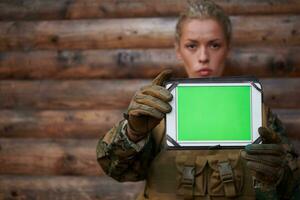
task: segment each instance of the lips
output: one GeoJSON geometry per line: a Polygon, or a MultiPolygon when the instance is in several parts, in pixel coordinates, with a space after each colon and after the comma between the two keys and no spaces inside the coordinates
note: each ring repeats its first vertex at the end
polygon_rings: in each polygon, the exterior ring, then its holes
{"type": "Polygon", "coordinates": [[[203,77],[206,76],[210,76],[211,75],[213,71],[212,70],[208,68],[204,68],[204,69],[199,70],[196,72],[199,76],[203,77]]]}

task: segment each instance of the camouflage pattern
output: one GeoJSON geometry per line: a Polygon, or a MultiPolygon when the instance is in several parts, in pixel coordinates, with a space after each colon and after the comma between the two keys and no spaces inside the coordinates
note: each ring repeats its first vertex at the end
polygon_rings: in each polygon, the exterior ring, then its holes
{"type": "Polygon", "coordinates": [[[97,147],[97,159],[99,163],[102,167],[106,174],[117,180],[121,182],[126,181],[137,181],[144,180],[147,174],[147,170],[152,160],[155,156],[154,148],[155,144],[153,140],[150,136],[143,140],[138,143],[134,143],[129,140],[125,133],[127,122],[125,119],[111,129],[104,137],[99,140],[97,147]]]}
{"type": "MultiPolygon", "coordinates": [[[[164,144],[159,144],[151,134],[146,138],[136,143],[131,142],[126,135],[127,120],[124,120],[115,125],[104,137],[99,140],[97,147],[97,159],[106,174],[119,181],[138,181],[147,179],[148,171],[152,161],[155,157],[163,148],[164,144]]],[[[277,186],[277,188],[266,190],[259,188],[255,188],[256,195],[256,199],[299,199],[300,195],[300,172],[298,168],[297,155],[294,150],[285,133],[285,129],[278,117],[269,111],[267,124],[269,128],[273,129],[280,137],[284,144],[284,147],[287,155],[286,160],[287,166],[283,177],[281,181],[277,186]]]]}

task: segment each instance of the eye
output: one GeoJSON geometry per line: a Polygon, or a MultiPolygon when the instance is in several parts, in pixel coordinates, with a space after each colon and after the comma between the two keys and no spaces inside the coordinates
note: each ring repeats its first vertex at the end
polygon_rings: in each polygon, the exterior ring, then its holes
{"type": "Polygon", "coordinates": [[[197,44],[193,43],[188,43],[190,44],[187,44],[184,46],[188,49],[193,50],[197,48],[197,44]]]}
{"type": "Polygon", "coordinates": [[[219,43],[214,42],[212,43],[208,46],[212,49],[215,49],[216,50],[220,48],[221,46],[221,44],[219,43]]]}

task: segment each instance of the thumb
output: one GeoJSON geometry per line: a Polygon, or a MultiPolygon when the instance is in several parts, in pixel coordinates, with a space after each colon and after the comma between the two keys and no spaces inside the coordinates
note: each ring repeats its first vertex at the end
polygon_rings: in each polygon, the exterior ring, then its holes
{"type": "Polygon", "coordinates": [[[260,127],[258,130],[259,133],[261,137],[263,145],[264,144],[279,144],[281,143],[281,139],[278,134],[277,134],[272,130],[268,128],[264,127],[260,127]]]}
{"type": "Polygon", "coordinates": [[[163,71],[152,81],[152,85],[157,85],[162,86],[165,81],[169,79],[172,75],[173,71],[170,69],[168,69],[163,71]]]}

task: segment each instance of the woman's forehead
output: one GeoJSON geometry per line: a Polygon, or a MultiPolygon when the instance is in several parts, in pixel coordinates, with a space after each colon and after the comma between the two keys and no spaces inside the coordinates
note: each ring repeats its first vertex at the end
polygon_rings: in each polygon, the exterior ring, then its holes
{"type": "Polygon", "coordinates": [[[224,34],[223,28],[222,27],[216,20],[212,19],[190,19],[186,21],[185,21],[182,27],[182,36],[181,34],[182,39],[188,39],[197,40],[201,39],[202,40],[221,39],[225,39],[224,34]]]}

